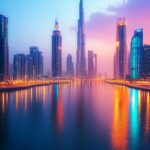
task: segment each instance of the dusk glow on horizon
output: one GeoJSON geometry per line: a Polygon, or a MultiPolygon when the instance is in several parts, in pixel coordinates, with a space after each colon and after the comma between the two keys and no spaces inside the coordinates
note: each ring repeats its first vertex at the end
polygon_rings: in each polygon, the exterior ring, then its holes
{"type": "MultiPolygon", "coordinates": [[[[73,55],[73,61],[75,65],[76,63],[77,37],[76,33],[77,29],[78,9],[79,0],[43,0],[45,1],[37,0],[11,0],[13,1],[0,0],[0,13],[8,17],[9,19],[9,41],[10,61],[12,62],[14,54],[19,53],[29,53],[29,46],[38,46],[43,53],[44,57],[44,65],[45,67],[44,72],[51,71],[51,65],[46,65],[51,63],[51,40],[52,32],[54,29],[55,18],[57,17],[58,19],[63,40],[62,47],[63,59],[63,70],[66,71],[66,58],[69,52],[73,55]]],[[[86,39],[86,58],[87,56],[88,50],[92,50],[98,54],[98,73],[107,74],[112,77],[113,73],[113,58],[115,50],[116,41],[116,21],[118,17],[125,17],[127,22],[127,41],[128,51],[130,50],[130,46],[131,38],[134,32],[138,28],[144,28],[144,44],[150,44],[150,18],[150,10],[149,12],[150,4],[150,0],[93,0],[92,2],[89,0],[84,0],[85,22],[86,31],[85,29],[86,39]]]]}

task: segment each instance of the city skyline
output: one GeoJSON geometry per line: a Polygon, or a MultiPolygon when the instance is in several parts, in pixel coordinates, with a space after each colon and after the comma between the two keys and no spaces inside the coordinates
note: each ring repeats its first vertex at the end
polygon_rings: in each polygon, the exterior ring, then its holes
{"type": "MultiPolygon", "coordinates": [[[[50,39],[51,33],[53,29],[53,23],[56,15],[60,21],[62,34],[63,38],[63,49],[62,47],[64,53],[63,58],[63,71],[66,70],[66,57],[69,52],[73,55],[73,61],[76,65],[76,31],[78,15],[78,5],[79,1],[71,1],[66,0],[68,6],[57,5],[57,2],[54,4],[53,0],[51,2],[45,1],[42,6],[46,7],[45,8],[45,12],[41,13],[43,19],[39,19],[39,14],[34,13],[40,5],[40,1],[29,3],[26,1],[18,4],[18,0],[9,3],[9,5],[2,0],[0,3],[3,3],[0,6],[1,13],[9,18],[9,32],[10,62],[12,62],[13,54],[20,52],[25,53],[28,51],[28,47],[34,45],[38,46],[43,53],[45,60],[45,64],[50,63],[49,58],[51,58],[51,48],[50,39]],[[72,16],[70,16],[65,12],[61,13],[64,7],[68,7],[65,9],[73,11],[72,16]],[[17,15],[15,10],[16,6],[15,7],[16,2],[23,10],[20,10],[20,14],[17,15]],[[49,14],[48,8],[61,8],[57,13],[51,9],[49,14]],[[30,31],[31,28],[34,31],[30,38],[28,38],[30,31]],[[26,7],[30,4],[28,13],[25,14],[26,7]],[[48,7],[45,6],[48,4],[53,4],[48,7]],[[24,27],[25,31],[21,30],[24,27]],[[36,23],[40,20],[39,24],[36,23]],[[42,32],[40,28],[40,27],[42,27],[42,32]],[[64,36],[68,34],[69,36],[64,36]],[[24,17],[24,21],[22,20],[24,17]],[[15,30],[18,29],[18,31],[15,30]]],[[[129,52],[130,46],[130,40],[135,29],[140,28],[144,28],[144,43],[146,44],[150,43],[150,39],[148,37],[150,31],[148,27],[149,21],[145,18],[150,17],[150,13],[148,11],[150,4],[149,0],[140,1],[142,0],[135,1],[135,0],[123,2],[124,1],[112,1],[110,7],[108,7],[110,3],[107,1],[104,9],[104,1],[102,0],[99,4],[97,0],[93,5],[88,1],[84,0],[85,6],[85,16],[86,38],[86,60],[87,58],[87,53],[89,49],[93,49],[98,55],[98,73],[101,72],[104,74],[106,72],[112,76],[113,72],[113,57],[115,49],[115,23],[118,16],[125,17],[127,21],[127,46],[129,52]],[[108,70],[108,66],[112,66],[110,69],[108,70]],[[135,13],[138,18],[134,17],[135,13]],[[100,65],[104,63],[106,65],[100,65]],[[106,44],[109,42],[111,44],[106,44]],[[110,33],[110,37],[108,33],[110,33]],[[136,5],[136,7],[133,6],[136,5]]],[[[45,73],[48,69],[45,66],[45,73]]],[[[63,3],[63,1],[58,3],[63,3]]]]}
{"type": "Polygon", "coordinates": [[[131,150],[150,150],[150,0],[63,0],[14,0],[9,2],[5,0],[0,0],[0,140],[0,150],[44,150],[50,149],[59,150],[131,150]]]}

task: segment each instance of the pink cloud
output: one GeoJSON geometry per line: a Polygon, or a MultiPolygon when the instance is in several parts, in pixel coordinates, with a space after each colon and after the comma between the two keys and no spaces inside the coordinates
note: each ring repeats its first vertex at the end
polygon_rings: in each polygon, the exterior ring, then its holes
{"type": "Polygon", "coordinates": [[[98,68],[101,68],[103,72],[107,72],[112,75],[113,68],[110,72],[110,69],[107,69],[109,65],[112,66],[113,62],[113,56],[115,49],[116,29],[116,21],[118,17],[126,17],[127,23],[127,39],[128,49],[130,49],[130,44],[131,38],[135,29],[139,28],[143,28],[144,30],[144,42],[148,44],[150,44],[150,1],[148,0],[130,0],[127,4],[117,8],[110,7],[108,10],[111,11],[115,13],[115,15],[107,15],[100,12],[94,12],[86,23],[86,35],[87,41],[90,43],[87,43],[87,49],[89,49],[88,45],[96,45],[102,48],[98,48],[104,50],[101,52],[97,51],[97,53],[104,53],[103,57],[100,59],[103,59],[105,63],[99,63],[102,64],[107,64],[107,68],[106,65],[101,66],[98,68]],[[109,59],[108,57],[109,54],[109,59]]]}

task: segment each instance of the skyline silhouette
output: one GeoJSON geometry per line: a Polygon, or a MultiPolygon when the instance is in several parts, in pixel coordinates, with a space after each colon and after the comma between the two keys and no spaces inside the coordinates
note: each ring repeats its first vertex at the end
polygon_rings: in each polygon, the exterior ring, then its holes
{"type": "MultiPolygon", "coordinates": [[[[43,53],[45,60],[44,64],[45,68],[44,72],[51,69],[49,67],[45,67],[47,63],[51,64],[50,57],[51,59],[51,34],[53,30],[54,20],[57,15],[60,24],[60,28],[62,32],[63,42],[62,46],[63,56],[62,60],[63,66],[63,70],[66,70],[66,58],[69,52],[73,55],[73,61],[76,65],[76,43],[77,37],[76,37],[78,13],[78,1],[71,0],[55,1],[47,1],[42,2],[33,0],[34,1],[24,1],[20,2],[17,0],[8,3],[2,0],[0,2],[0,13],[7,16],[9,19],[9,38],[10,60],[11,63],[13,59],[13,55],[19,52],[26,53],[28,52],[30,46],[38,46],[43,53]],[[67,3],[67,6],[62,4],[67,3]],[[67,12],[71,12],[71,14],[67,12]]],[[[130,41],[134,30],[138,28],[144,28],[144,44],[150,44],[150,38],[148,37],[150,30],[148,27],[149,23],[148,19],[146,19],[150,17],[150,12],[148,11],[150,4],[148,0],[143,1],[139,0],[126,1],[124,2],[120,0],[115,0],[111,2],[110,7],[107,1],[105,6],[103,0],[100,2],[95,0],[92,4],[88,1],[84,1],[85,14],[86,50],[86,60],[87,56],[88,50],[94,50],[98,55],[98,73],[103,73],[107,72],[109,76],[113,76],[113,56],[115,51],[116,27],[116,21],[118,17],[125,17],[127,21],[127,46],[129,52],[130,46],[130,41]]]]}

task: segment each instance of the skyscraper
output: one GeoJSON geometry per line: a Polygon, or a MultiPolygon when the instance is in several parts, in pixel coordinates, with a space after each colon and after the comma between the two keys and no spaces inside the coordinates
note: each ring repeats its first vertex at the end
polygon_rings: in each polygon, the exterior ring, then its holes
{"type": "Polygon", "coordinates": [[[143,66],[143,70],[144,76],[146,78],[150,78],[150,45],[144,45],[144,57],[143,64],[144,62],[143,66]]]}
{"type": "Polygon", "coordinates": [[[59,25],[56,19],[55,24],[55,30],[53,31],[52,40],[52,75],[53,77],[57,77],[61,76],[62,72],[62,39],[61,32],[59,30],[59,25]]]}
{"type": "Polygon", "coordinates": [[[117,24],[116,31],[117,29],[116,42],[116,50],[114,58],[115,59],[114,62],[114,76],[115,78],[124,79],[126,77],[127,73],[127,51],[126,36],[126,23],[125,18],[121,18],[123,19],[119,19],[117,20],[117,24]]]}
{"type": "Polygon", "coordinates": [[[131,41],[130,52],[130,78],[133,79],[138,79],[142,78],[143,74],[143,60],[144,56],[143,45],[143,29],[137,29],[139,30],[135,30],[134,34],[131,41]]]}
{"type": "Polygon", "coordinates": [[[97,77],[97,54],[95,52],[94,57],[94,76],[97,77]]]}
{"type": "Polygon", "coordinates": [[[17,54],[14,56],[13,67],[13,72],[14,76],[13,74],[14,77],[12,77],[16,80],[24,80],[25,78],[25,62],[26,64],[25,59],[25,55],[23,54],[17,54]]]}
{"type": "Polygon", "coordinates": [[[72,77],[73,77],[74,73],[74,69],[73,65],[72,56],[71,54],[68,54],[67,59],[67,76],[72,77]]]}
{"type": "Polygon", "coordinates": [[[28,80],[32,80],[33,78],[33,59],[31,55],[26,55],[26,79],[28,80]]]}
{"type": "Polygon", "coordinates": [[[43,57],[42,52],[39,52],[39,62],[38,66],[39,64],[38,71],[38,78],[41,79],[43,78],[43,69],[44,71],[43,66],[43,57]]]}
{"type": "Polygon", "coordinates": [[[78,27],[77,38],[77,63],[76,68],[77,76],[80,77],[84,77],[86,74],[86,63],[85,48],[85,38],[84,23],[84,11],[83,4],[83,0],[80,0],[79,13],[78,27]]]}
{"type": "Polygon", "coordinates": [[[40,52],[38,47],[32,46],[34,47],[30,47],[30,56],[31,54],[33,61],[32,59],[33,63],[33,79],[42,79],[43,75],[43,59],[42,52],[40,52]]]}
{"type": "Polygon", "coordinates": [[[6,16],[0,15],[0,81],[8,80],[9,78],[9,54],[8,39],[8,18],[4,17],[6,16]]]}
{"type": "Polygon", "coordinates": [[[94,54],[93,51],[88,51],[88,75],[90,78],[98,76],[97,75],[97,54],[94,54]]]}

